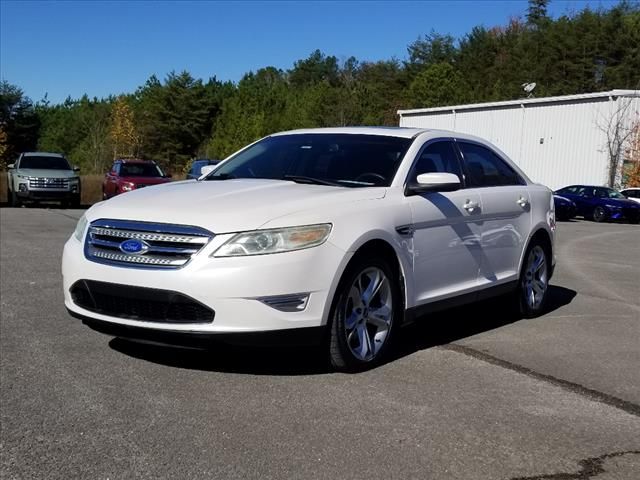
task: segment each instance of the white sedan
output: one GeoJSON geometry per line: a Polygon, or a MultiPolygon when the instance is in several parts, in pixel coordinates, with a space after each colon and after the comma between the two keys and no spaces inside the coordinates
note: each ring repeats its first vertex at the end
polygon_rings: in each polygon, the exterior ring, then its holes
{"type": "Polygon", "coordinates": [[[509,295],[526,318],[543,313],[554,264],[555,220],[553,194],[547,187],[533,183],[502,151],[480,138],[447,131],[401,128],[332,128],[293,131],[270,135],[235,153],[199,179],[144,188],[95,205],[82,217],[63,251],[64,301],[69,312],[96,330],[115,336],[167,344],[178,344],[207,347],[212,339],[254,341],[269,337],[324,342],[331,365],[338,370],[356,371],[379,363],[390,351],[398,327],[428,312],[496,295],[509,295]]]}
{"type": "Polygon", "coordinates": [[[632,187],[621,190],[620,193],[627,198],[636,202],[640,203],[640,187],[632,187]]]}

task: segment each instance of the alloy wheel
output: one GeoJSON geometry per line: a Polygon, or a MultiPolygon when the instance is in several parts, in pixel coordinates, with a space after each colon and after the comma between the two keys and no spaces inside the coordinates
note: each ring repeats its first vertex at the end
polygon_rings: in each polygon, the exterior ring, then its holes
{"type": "Polygon", "coordinates": [[[529,252],[523,280],[524,284],[523,292],[525,299],[527,305],[531,311],[536,311],[541,307],[548,288],[548,270],[545,252],[541,246],[537,245],[529,252]]]}
{"type": "Polygon", "coordinates": [[[382,269],[375,267],[369,267],[357,275],[351,286],[343,308],[346,342],[353,356],[359,360],[367,362],[376,358],[386,341],[392,326],[393,318],[393,299],[391,283],[382,269]]]}

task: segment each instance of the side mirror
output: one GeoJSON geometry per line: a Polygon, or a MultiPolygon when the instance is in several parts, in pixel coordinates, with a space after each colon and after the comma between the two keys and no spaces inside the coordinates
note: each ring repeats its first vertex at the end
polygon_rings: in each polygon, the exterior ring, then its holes
{"type": "Polygon", "coordinates": [[[80,171],[80,167],[76,166],[73,166],[72,170],[75,172],[79,172],[80,171]]]}
{"type": "Polygon", "coordinates": [[[418,175],[415,183],[407,185],[405,192],[406,196],[429,192],[445,192],[458,190],[460,187],[460,180],[458,176],[451,173],[435,172],[433,173],[426,173],[418,175]]]}
{"type": "Polygon", "coordinates": [[[215,165],[206,165],[202,167],[200,172],[200,176],[204,176],[207,175],[213,171],[216,167],[215,165]]]}
{"type": "Polygon", "coordinates": [[[7,167],[7,169],[13,169],[15,168],[15,164],[13,162],[12,164],[8,164],[7,167]]]}

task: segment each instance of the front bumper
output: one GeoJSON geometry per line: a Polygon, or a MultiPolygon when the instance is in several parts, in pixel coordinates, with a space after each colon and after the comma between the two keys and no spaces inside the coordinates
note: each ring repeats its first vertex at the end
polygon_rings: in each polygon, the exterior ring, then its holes
{"type": "Polygon", "coordinates": [[[201,349],[209,349],[217,343],[224,343],[234,345],[286,346],[293,345],[303,345],[316,346],[321,344],[325,338],[326,327],[311,327],[255,332],[227,333],[190,332],[152,329],[119,324],[109,321],[102,321],[80,315],[68,309],[70,315],[81,320],[86,325],[97,332],[116,337],[156,344],[201,349]]]}
{"type": "Polygon", "coordinates": [[[73,192],[69,190],[57,190],[49,189],[35,190],[31,189],[26,191],[17,191],[16,193],[19,198],[23,200],[43,201],[52,200],[50,201],[71,200],[75,200],[80,198],[80,192],[73,192]]]}
{"type": "Polygon", "coordinates": [[[111,325],[118,336],[137,331],[169,332],[173,336],[183,334],[201,336],[223,334],[241,334],[321,327],[327,323],[328,313],[338,274],[350,256],[329,242],[318,247],[292,252],[251,257],[211,258],[210,254],[232,235],[218,235],[182,268],[167,270],[124,267],[100,264],[87,259],[84,254],[83,244],[71,236],[64,248],[62,265],[65,305],[72,315],[93,321],[92,325],[111,325]],[[119,317],[88,310],[75,303],[69,290],[80,279],[129,286],[178,292],[208,307],[216,313],[211,323],[160,322],[119,317]],[[262,300],[266,297],[294,294],[309,294],[306,306],[302,311],[283,311],[268,305],[262,300]]]}

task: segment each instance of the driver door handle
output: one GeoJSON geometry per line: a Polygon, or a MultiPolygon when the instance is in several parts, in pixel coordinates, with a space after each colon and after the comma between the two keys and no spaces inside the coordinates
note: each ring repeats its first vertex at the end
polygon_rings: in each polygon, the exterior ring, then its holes
{"type": "Polygon", "coordinates": [[[463,206],[463,208],[466,210],[470,213],[471,213],[479,206],[478,202],[473,201],[469,199],[468,198],[463,206]]]}
{"type": "Polygon", "coordinates": [[[520,207],[525,208],[529,203],[529,201],[525,198],[521,196],[516,202],[520,207]]]}

